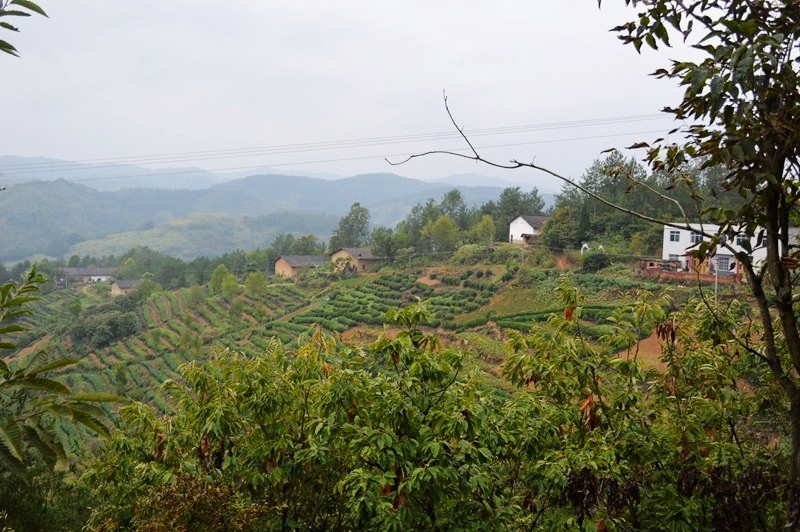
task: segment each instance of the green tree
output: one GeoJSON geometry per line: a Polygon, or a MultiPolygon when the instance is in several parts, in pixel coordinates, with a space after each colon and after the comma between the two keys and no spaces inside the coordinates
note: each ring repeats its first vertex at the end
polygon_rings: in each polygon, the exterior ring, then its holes
{"type": "Polygon", "coordinates": [[[136,297],[139,301],[145,301],[151,294],[160,289],[159,285],[154,282],[149,276],[145,276],[140,282],[135,291],[136,297]]]}
{"type": "Polygon", "coordinates": [[[69,313],[73,318],[77,318],[80,314],[82,310],[82,304],[80,298],[71,299],[67,305],[67,309],[69,313]]]}
{"type": "Polygon", "coordinates": [[[472,231],[474,240],[481,244],[491,245],[494,239],[496,233],[495,224],[491,216],[491,215],[485,214],[481,218],[479,222],[473,226],[472,231]]]}
{"type": "Polygon", "coordinates": [[[446,215],[453,219],[461,230],[466,230],[469,226],[469,213],[461,191],[457,189],[453,189],[444,194],[439,204],[439,209],[442,215],[446,215]]]}
{"type": "Polygon", "coordinates": [[[334,230],[328,247],[332,251],[344,247],[357,247],[368,243],[370,215],[369,210],[356,202],[351,207],[349,212],[340,219],[338,227],[334,230]]]}
{"type": "Polygon", "coordinates": [[[440,215],[435,221],[429,222],[423,229],[422,235],[431,240],[434,251],[453,251],[460,240],[460,232],[456,223],[451,217],[444,215],[440,215]]]}
{"type": "MultiPolygon", "coordinates": [[[[0,18],[15,17],[30,17],[32,12],[47,17],[47,15],[44,10],[31,0],[0,0],[0,18]]],[[[17,49],[11,44],[4,40],[0,40],[0,51],[15,56],[19,55],[17,49]]],[[[9,22],[4,20],[0,20],[0,27],[14,32],[19,32],[18,28],[9,22]]]]}
{"type": "Polygon", "coordinates": [[[373,255],[376,256],[394,258],[397,248],[393,230],[382,226],[373,229],[370,234],[369,242],[373,255]]]}
{"type": "Polygon", "coordinates": [[[197,307],[201,305],[205,302],[206,298],[206,294],[204,288],[198,285],[191,285],[186,292],[185,300],[187,304],[193,307],[197,307]]]}
{"type": "Polygon", "coordinates": [[[241,293],[241,287],[235,275],[229,273],[225,275],[221,281],[220,288],[220,293],[225,299],[229,300],[241,293]]]}
{"type": "Polygon", "coordinates": [[[262,297],[267,291],[269,285],[266,276],[259,271],[249,273],[245,280],[245,291],[248,296],[253,297],[262,297]]]}
{"type": "Polygon", "coordinates": [[[576,214],[570,207],[561,206],[556,208],[553,214],[543,228],[542,241],[549,249],[558,253],[562,252],[569,249],[579,249],[584,240],[580,238],[576,214]]]}
{"type": "Polygon", "coordinates": [[[304,235],[294,240],[294,241],[290,247],[290,253],[294,255],[320,255],[324,253],[325,249],[324,244],[319,239],[312,235],[304,235]]]}
{"type": "Polygon", "coordinates": [[[229,268],[224,264],[218,264],[213,271],[209,284],[209,292],[213,295],[217,295],[221,294],[223,281],[231,274],[229,268]]]}
{"type": "Polygon", "coordinates": [[[341,347],[318,331],[301,343],[296,355],[287,357],[278,343],[272,343],[264,354],[252,358],[234,352],[214,358],[209,365],[184,365],[182,382],[171,387],[176,400],[176,416],[168,420],[140,403],[121,410],[125,430],[115,434],[103,457],[86,476],[102,501],[91,518],[90,528],[151,527],[193,519],[202,526],[211,526],[214,514],[227,516],[229,524],[246,523],[249,529],[305,528],[320,529],[417,529],[473,527],[486,520],[480,500],[490,498],[490,479],[482,477],[480,469],[488,452],[477,446],[482,434],[495,430],[481,421],[497,403],[490,392],[476,387],[469,376],[459,381],[462,354],[441,348],[439,340],[419,328],[429,317],[421,305],[387,315],[397,330],[380,338],[372,347],[373,356],[392,369],[377,374],[350,364],[351,356],[341,357],[341,347]],[[180,495],[193,487],[198,492],[191,499],[180,495]],[[140,451],[131,454],[131,444],[140,451]]]}
{"type": "Polygon", "coordinates": [[[292,247],[294,244],[295,239],[293,235],[284,233],[281,233],[276,236],[271,246],[276,252],[278,256],[286,254],[290,254],[292,247]]]}

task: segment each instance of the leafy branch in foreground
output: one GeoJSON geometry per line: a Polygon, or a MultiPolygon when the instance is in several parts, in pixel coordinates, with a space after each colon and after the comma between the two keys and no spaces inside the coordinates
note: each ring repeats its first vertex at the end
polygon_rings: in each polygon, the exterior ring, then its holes
{"type": "MultiPolygon", "coordinates": [[[[109,432],[103,421],[107,415],[96,403],[120,401],[120,396],[104,393],[73,393],[71,389],[59,381],[49,377],[48,373],[76,364],[78,359],[70,357],[52,359],[42,350],[27,358],[12,360],[0,359],[0,472],[4,469],[25,479],[30,450],[35,450],[45,461],[50,468],[67,466],[67,457],[64,447],[52,430],[52,419],[65,419],[82,425],[103,436],[108,436],[109,432]]],[[[28,305],[38,299],[39,286],[47,280],[34,267],[20,283],[10,282],[0,285],[0,350],[16,350],[16,344],[2,337],[11,333],[25,331],[26,327],[16,322],[16,319],[32,312],[28,305]]]]}
{"type": "MultiPolygon", "coordinates": [[[[48,16],[43,9],[35,3],[30,0],[0,0],[0,18],[9,17],[29,17],[32,13],[36,13],[46,17],[48,16]]],[[[19,55],[17,49],[7,41],[0,39],[0,51],[15,56],[19,55]]],[[[4,20],[0,20],[0,28],[19,33],[19,29],[11,23],[4,20]]]]}

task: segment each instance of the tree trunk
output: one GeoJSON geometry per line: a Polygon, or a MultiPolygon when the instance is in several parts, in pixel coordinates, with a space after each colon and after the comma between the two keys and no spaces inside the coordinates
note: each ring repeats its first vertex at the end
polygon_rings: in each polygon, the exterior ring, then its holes
{"type": "Polygon", "coordinates": [[[790,413],[791,419],[791,444],[792,444],[790,465],[787,506],[787,519],[786,530],[800,530],[800,397],[794,397],[791,401],[790,413]]]}

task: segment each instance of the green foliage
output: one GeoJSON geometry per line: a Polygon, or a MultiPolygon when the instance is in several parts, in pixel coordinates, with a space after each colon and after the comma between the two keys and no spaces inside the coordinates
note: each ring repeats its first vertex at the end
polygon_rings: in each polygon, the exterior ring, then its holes
{"type": "MultiPolygon", "coordinates": [[[[4,0],[0,2],[0,18],[11,17],[28,17],[35,13],[47,17],[44,10],[31,0],[4,0]]],[[[13,45],[4,40],[0,40],[0,51],[11,55],[18,56],[18,51],[13,45]]],[[[18,33],[18,28],[9,22],[4,20],[0,20],[0,28],[18,33]]]]}
{"type": "MultiPolygon", "coordinates": [[[[791,405],[790,424],[792,434],[800,434],[800,342],[793,282],[796,263],[796,245],[789,229],[796,223],[797,180],[800,163],[800,139],[794,126],[800,113],[800,28],[797,2],[782,1],[750,2],[718,0],[688,3],[675,0],[657,0],[643,5],[635,20],[614,28],[621,40],[639,50],[645,45],[653,49],[670,46],[670,41],[677,35],[696,52],[683,60],[672,60],[667,67],[654,71],[656,77],[676,81],[683,89],[679,103],[664,110],[685,124],[677,130],[681,142],[637,143],[634,147],[645,149],[648,164],[667,177],[669,188],[683,191],[683,197],[695,201],[702,197],[702,187],[686,167],[707,171],[723,167],[709,176],[733,201],[707,206],[699,213],[719,223],[719,229],[704,232],[706,239],[693,254],[701,260],[713,254],[719,244],[735,255],[740,269],[745,273],[764,335],[764,346],[751,352],[763,362],[791,405]],[[758,264],[747,250],[737,250],[730,245],[739,234],[751,238],[758,235],[767,257],[758,264]]],[[[796,529],[800,520],[800,437],[793,437],[786,498],[790,506],[785,526],[796,529]]],[[[749,347],[750,331],[736,337],[741,344],[749,347]]]]}
{"type": "Polygon", "coordinates": [[[225,279],[232,275],[225,264],[219,264],[212,273],[208,286],[209,292],[213,295],[217,295],[222,293],[222,286],[225,279]]]}
{"type": "MultiPolygon", "coordinates": [[[[184,364],[180,381],[166,384],[177,407],[175,416],[165,419],[140,403],[122,409],[124,424],[86,478],[100,501],[90,523],[92,528],[181,526],[192,518],[216,527],[210,508],[219,507],[219,515],[252,528],[373,529],[598,529],[709,529],[715,527],[773,528],[782,508],[775,489],[781,474],[763,434],[748,426],[761,400],[738,389],[736,382],[751,371],[751,361],[723,337],[706,335],[697,327],[709,321],[705,308],[693,306],[687,312],[666,316],[669,302],[642,296],[630,307],[609,310],[602,334],[589,334],[580,317],[589,314],[578,291],[562,276],[557,285],[565,310],[527,335],[512,335],[506,354],[492,353],[490,360],[505,359],[504,374],[518,388],[509,395],[498,394],[464,369],[464,353],[442,348],[440,339],[419,327],[432,319],[425,303],[385,314],[392,330],[365,350],[344,347],[317,331],[300,343],[296,353],[288,353],[273,341],[257,357],[226,351],[205,364],[184,364]],[[644,371],[637,359],[639,334],[656,326],[666,346],[664,360],[668,368],[662,377],[644,371]],[[606,345],[627,353],[617,358],[606,345]]],[[[488,344],[478,349],[497,350],[488,344]]]]}
{"type": "Polygon", "coordinates": [[[476,264],[485,260],[491,254],[492,250],[482,245],[476,244],[466,244],[458,247],[450,259],[450,261],[456,264],[476,264]]]}
{"type": "Polygon", "coordinates": [[[220,292],[226,300],[231,300],[235,296],[241,293],[241,287],[238,282],[237,278],[233,274],[227,273],[222,279],[220,285],[220,292]]]}
{"type": "Polygon", "coordinates": [[[431,243],[431,248],[435,251],[452,251],[456,246],[460,238],[460,233],[458,227],[453,219],[446,215],[441,215],[436,220],[428,222],[423,228],[420,236],[425,239],[429,239],[431,243]]]}
{"type": "MultiPolygon", "coordinates": [[[[54,419],[64,419],[80,424],[104,436],[109,434],[104,422],[105,412],[93,403],[119,400],[118,396],[102,393],[75,393],[62,382],[48,377],[48,373],[76,364],[77,359],[48,357],[44,351],[39,351],[24,360],[18,358],[8,363],[0,359],[0,473],[10,473],[26,479],[28,453],[36,453],[50,468],[67,466],[67,456],[62,442],[53,434],[52,425],[54,419]]],[[[8,334],[25,330],[24,326],[17,324],[15,320],[31,312],[28,305],[37,299],[38,287],[47,280],[33,268],[19,284],[11,282],[0,285],[0,350],[13,350],[17,345],[4,339],[8,334]]]]}
{"type": "Polygon", "coordinates": [[[481,218],[472,228],[472,234],[475,241],[481,244],[491,245],[494,239],[496,232],[496,225],[491,215],[485,213],[481,218]]]}
{"type": "Polygon", "coordinates": [[[333,233],[328,247],[332,252],[343,247],[356,247],[364,245],[368,242],[369,234],[369,226],[370,214],[368,209],[367,209],[357,202],[352,205],[348,214],[344,216],[340,219],[338,228],[333,233]]]}
{"type": "Polygon", "coordinates": [[[245,278],[245,292],[250,297],[261,297],[265,295],[268,288],[268,282],[266,276],[261,272],[252,272],[245,278]]]}
{"type": "Polygon", "coordinates": [[[120,298],[112,302],[96,306],[81,312],[79,319],[75,320],[66,330],[73,340],[92,347],[102,347],[136,333],[138,329],[136,316],[130,307],[125,306],[132,300],[125,298],[120,298]]]}
{"type": "Polygon", "coordinates": [[[611,265],[611,260],[605,252],[591,252],[581,256],[581,271],[589,273],[595,273],[611,265]]]}
{"type": "Polygon", "coordinates": [[[27,485],[22,486],[18,477],[0,472],[0,530],[8,531],[17,530],[81,530],[86,521],[93,503],[88,487],[71,479],[75,472],[66,472],[62,473],[49,471],[43,464],[33,464],[29,470],[27,485]]]}
{"type": "Polygon", "coordinates": [[[397,249],[396,242],[394,238],[394,232],[392,229],[384,227],[375,227],[370,234],[369,243],[374,256],[385,257],[392,259],[395,257],[397,249]]]}

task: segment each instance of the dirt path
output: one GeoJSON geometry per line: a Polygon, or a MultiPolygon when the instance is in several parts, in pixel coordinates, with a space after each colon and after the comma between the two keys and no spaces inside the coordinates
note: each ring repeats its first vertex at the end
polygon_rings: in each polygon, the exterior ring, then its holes
{"type": "Polygon", "coordinates": [[[15,358],[23,358],[36,351],[42,348],[52,337],[51,335],[47,335],[28,346],[20,350],[15,356],[15,358]]]}

